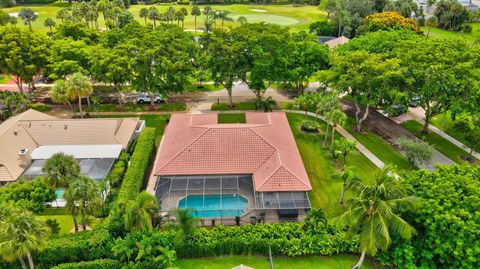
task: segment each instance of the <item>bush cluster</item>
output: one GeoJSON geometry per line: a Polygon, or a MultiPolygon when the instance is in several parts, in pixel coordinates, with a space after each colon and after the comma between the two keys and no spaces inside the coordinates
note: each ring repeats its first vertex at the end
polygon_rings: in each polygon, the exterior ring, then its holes
{"type": "Polygon", "coordinates": [[[301,130],[308,132],[317,132],[319,131],[319,127],[317,122],[312,120],[304,120],[301,124],[301,130]]]}
{"type": "Polygon", "coordinates": [[[144,178],[150,163],[150,160],[154,150],[155,134],[155,128],[145,128],[142,132],[139,137],[132,155],[130,159],[130,164],[124,176],[123,182],[118,195],[118,201],[126,201],[135,199],[143,183],[144,178]]]}
{"type": "Polygon", "coordinates": [[[96,269],[100,268],[105,269],[118,269],[122,268],[122,264],[118,261],[109,259],[100,259],[96,260],[90,261],[75,263],[68,263],[57,265],[59,266],[52,267],[52,269],[96,269]]]}

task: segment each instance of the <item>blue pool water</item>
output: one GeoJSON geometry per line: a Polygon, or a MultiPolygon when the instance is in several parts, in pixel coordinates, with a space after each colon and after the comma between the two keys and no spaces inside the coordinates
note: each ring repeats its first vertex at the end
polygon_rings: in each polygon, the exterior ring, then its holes
{"type": "Polygon", "coordinates": [[[61,188],[59,188],[55,190],[56,195],[57,199],[58,200],[60,200],[64,199],[64,194],[65,190],[61,188]]]}
{"type": "Polygon", "coordinates": [[[180,200],[178,208],[184,209],[188,207],[197,211],[192,214],[196,217],[208,218],[223,217],[231,217],[240,216],[246,211],[248,204],[248,200],[241,196],[234,194],[224,194],[222,195],[188,195],[184,198],[180,200]]]}

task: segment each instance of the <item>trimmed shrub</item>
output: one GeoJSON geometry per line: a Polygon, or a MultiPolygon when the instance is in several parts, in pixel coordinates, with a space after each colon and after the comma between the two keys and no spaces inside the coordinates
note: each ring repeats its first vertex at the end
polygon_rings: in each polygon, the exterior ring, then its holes
{"type": "Polygon", "coordinates": [[[52,267],[52,269],[95,269],[99,268],[106,269],[117,269],[122,268],[122,264],[118,261],[109,259],[101,259],[97,260],[83,262],[75,263],[66,263],[62,264],[52,267]]]}
{"type": "Polygon", "coordinates": [[[317,123],[318,122],[316,122],[312,120],[304,120],[301,124],[301,130],[308,132],[313,132],[317,133],[319,131],[319,127],[317,123]]]}
{"type": "Polygon", "coordinates": [[[144,178],[150,163],[150,160],[154,150],[155,134],[155,128],[145,128],[140,135],[136,144],[135,149],[130,159],[130,164],[125,174],[122,185],[120,189],[117,201],[127,201],[135,199],[143,183],[144,178]]]}

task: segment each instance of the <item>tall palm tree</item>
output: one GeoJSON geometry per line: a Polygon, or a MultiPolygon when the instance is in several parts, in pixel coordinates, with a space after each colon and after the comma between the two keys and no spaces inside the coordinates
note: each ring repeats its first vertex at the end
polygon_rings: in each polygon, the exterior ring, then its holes
{"type": "Polygon", "coordinates": [[[338,147],[343,157],[342,170],[344,170],[346,165],[346,158],[348,154],[352,154],[357,152],[355,151],[356,145],[356,141],[354,140],[349,140],[345,138],[341,138],[338,144],[338,147]]]}
{"type": "Polygon", "coordinates": [[[358,262],[353,268],[359,269],[363,262],[366,254],[374,256],[379,249],[387,250],[392,241],[391,235],[394,234],[408,240],[416,233],[415,229],[397,214],[401,210],[414,210],[416,205],[416,198],[408,195],[400,181],[392,177],[388,168],[386,168],[377,175],[373,184],[367,185],[359,181],[355,181],[347,186],[356,196],[348,202],[350,205],[347,211],[335,219],[336,223],[342,227],[347,227],[348,235],[359,235],[361,256],[358,262]]]}
{"type": "Polygon", "coordinates": [[[48,229],[44,223],[35,215],[28,211],[2,206],[2,210],[0,210],[0,255],[7,261],[19,260],[23,269],[26,269],[25,256],[27,257],[29,268],[34,269],[34,262],[31,254],[33,251],[38,252],[42,250],[45,246],[48,233],[48,229]]]}
{"type": "Polygon", "coordinates": [[[334,143],[335,128],[339,125],[343,124],[346,120],[347,116],[341,110],[337,109],[336,109],[332,111],[331,111],[326,114],[327,118],[332,126],[331,133],[331,140],[330,151],[333,151],[334,143]]]}
{"type": "Polygon", "coordinates": [[[68,94],[66,88],[66,84],[64,80],[57,80],[52,88],[50,92],[50,96],[53,102],[55,103],[64,104],[68,104],[74,114],[75,114],[75,111],[70,101],[72,100],[68,94]]]}
{"type": "Polygon", "coordinates": [[[224,21],[227,20],[231,21],[232,19],[227,16],[231,13],[227,10],[220,10],[218,16],[221,20],[221,28],[223,31],[224,27],[224,21]]]}
{"type": "Polygon", "coordinates": [[[65,208],[72,214],[73,221],[74,225],[74,230],[76,234],[79,230],[79,228],[77,220],[78,210],[78,203],[77,205],[78,198],[78,194],[76,188],[69,188],[65,190],[64,194],[64,198],[66,202],[65,208]]]}
{"type": "Polygon", "coordinates": [[[88,78],[88,77],[82,74],[77,72],[78,73],[75,73],[67,80],[66,85],[67,92],[71,99],[72,98],[78,98],[79,109],[80,115],[83,118],[82,106],[81,102],[83,97],[87,97],[87,102],[88,100],[88,96],[92,94],[93,93],[93,89],[91,83],[88,78]]]}
{"type": "Polygon", "coordinates": [[[360,180],[358,176],[352,170],[348,168],[344,168],[341,172],[338,173],[338,177],[343,181],[340,199],[340,205],[344,206],[344,201],[345,193],[348,189],[349,186],[353,185],[353,183],[359,180],[360,180]]]}
{"type": "Polygon", "coordinates": [[[52,27],[55,27],[56,24],[54,20],[50,17],[49,17],[45,19],[44,24],[45,27],[49,27],[51,33],[53,31],[52,27]]]}
{"type": "Polygon", "coordinates": [[[54,188],[67,188],[73,179],[80,175],[80,167],[78,161],[73,158],[75,157],[62,153],[56,153],[46,161],[42,169],[46,176],[46,181],[48,185],[54,188]]]}
{"type": "Polygon", "coordinates": [[[81,215],[81,222],[83,230],[86,230],[86,213],[92,213],[101,207],[102,198],[99,185],[92,179],[88,177],[84,176],[78,176],[70,185],[67,191],[69,192],[69,199],[71,202],[72,210],[76,212],[77,206],[80,211],[81,215]]]}
{"type": "Polygon", "coordinates": [[[22,8],[18,14],[18,17],[22,19],[24,22],[24,24],[29,26],[30,30],[32,29],[31,22],[35,21],[38,17],[38,15],[32,10],[28,8],[22,8]]]}
{"type": "Polygon", "coordinates": [[[160,14],[157,8],[152,6],[152,7],[149,8],[148,14],[148,18],[151,20],[153,20],[153,24],[155,28],[156,26],[156,21],[160,16],[160,14]]]}
{"type": "Polygon", "coordinates": [[[156,197],[153,196],[146,192],[142,192],[137,195],[135,200],[127,203],[125,210],[125,226],[127,230],[132,231],[148,231],[152,229],[152,220],[153,216],[157,211],[159,207],[156,197]]]}
{"type": "Polygon", "coordinates": [[[191,15],[194,16],[194,22],[195,28],[195,32],[197,32],[197,16],[200,16],[201,15],[201,11],[199,7],[198,6],[194,6],[191,11],[191,15]]]}
{"type": "Polygon", "coordinates": [[[141,8],[139,12],[139,14],[140,18],[144,18],[145,25],[147,25],[147,19],[149,15],[149,10],[146,8],[141,8]]]}
{"type": "Polygon", "coordinates": [[[247,21],[246,17],[242,16],[241,16],[237,18],[237,22],[238,22],[242,25],[246,24],[247,22],[247,21]]]}

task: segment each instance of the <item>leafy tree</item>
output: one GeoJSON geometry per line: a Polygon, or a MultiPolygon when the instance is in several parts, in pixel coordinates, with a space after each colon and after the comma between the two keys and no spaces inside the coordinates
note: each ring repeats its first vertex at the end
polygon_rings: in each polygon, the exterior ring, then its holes
{"type": "Polygon", "coordinates": [[[473,155],[473,153],[476,148],[480,148],[480,130],[478,126],[475,126],[475,127],[469,130],[469,131],[465,136],[467,146],[471,147],[470,148],[469,154],[469,158],[472,160],[474,160],[473,155]]]}
{"type": "Polygon", "coordinates": [[[42,212],[45,208],[46,203],[54,201],[56,197],[55,192],[53,189],[47,186],[43,179],[39,178],[34,179],[36,180],[26,181],[20,180],[9,184],[1,188],[0,189],[0,204],[8,203],[12,203],[16,208],[20,208],[32,211],[33,212],[38,213],[42,212]]]}
{"type": "Polygon", "coordinates": [[[296,89],[299,93],[303,93],[304,89],[308,86],[309,79],[319,70],[328,68],[329,62],[329,52],[327,47],[319,44],[316,40],[312,39],[310,36],[303,32],[292,36],[294,41],[290,50],[290,57],[285,59],[289,61],[287,68],[287,76],[286,80],[293,83],[296,89]]]}
{"type": "Polygon", "coordinates": [[[80,73],[74,73],[73,75],[68,78],[66,82],[66,86],[67,92],[71,99],[72,98],[78,98],[78,102],[80,115],[83,119],[82,105],[81,101],[83,97],[87,97],[87,101],[88,101],[88,97],[91,93],[92,95],[93,89],[91,83],[88,78],[84,75],[80,73]]]}
{"type": "Polygon", "coordinates": [[[20,92],[23,93],[24,91],[23,87],[24,83],[33,83],[33,76],[37,74],[46,66],[49,53],[48,45],[48,41],[44,36],[36,34],[31,31],[25,30],[18,27],[0,27],[0,70],[10,75],[15,77],[15,82],[20,92]]]}
{"type": "Polygon", "coordinates": [[[346,162],[347,155],[352,154],[356,154],[357,152],[355,151],[356,147],[356,141],[354,140],[349,140],[345,138],[341,138],[338,144],[338,149],[343,157],[342,171],[343,170],[345,170],[346,162]]]}
{"type": "Polygon", "coordinates": [[[5,91],[0,91],[0,121],[3,121],[16,114],[24,111],[30,107],[30,103],[27,98],[24,94],[20,93],[5,91]]]}
{"type": "Polygon", "coordinates": [[[423,13],[417,3],[413,0],[392,0],[387,2],[383,10],[384,11],[389,11],[396,12],[402,15],[403,17],[410,18],[411,18],[413,14],[415,17],[420,19],[423,14],[423,13]]]}
{"type": "Polygon", "coordinates": [[[139,14],[140,18],[144,18],[145,25],[147,25],[147,19],[149,16],[149,10],[146,8],[141,8],[139,12],[139,14]]]}
{"type": "Polygon", "coordinates": [[[429,163],[432,158],[433,150],[431,146],[426,143],[422,141],[417,141],[406,138],[400,138],[398,142],[399,142],[400,146],[404,152],[407,159],[412,167],[418,164],[429,163]]]}
{"type": "Polygon", "coordinates": [[[472,46],[461,40],[455,39],[439,39],[431,38],[418,41],[406,41],[399,47],[395,51],[401,61],[401,64],[407,71],[406,75],[411,79],[412,83],[406,88],[409,95],[419,97],[420,101],[419,104],[425,111],[425,122],[422,132],[428,132],[428,128],[432,117],[450,109],[455,102],[457,100],[468,95],[470,85],[476,85],[475,81],[478,77],[475,60],[475,51],[472,46]]]}
{"type": "Polygon", "coordinates": [[[295,98],[294,101],[293,108],[296,109],[300,109],[304,111],[305,112],[305,116],[307,116],[307,112],[313,108],[314,106],[314,101],[311,95],[312,94],[305,93],[295,98]]]}
{"type": "Polygon", "coordinates": [[[201,42],[206,58],[204,65],[211,74],[211,78],[214,80],[215,86],[222,85],[227,91],[229,99],[229,106],[234,107],[232,96],[233,83],[242,77],[243,59],[242,55],[243,50],[239,43],[235,43],[230,32],[216,31],[212,34],[206,35],[201,39],[201,42]]]}
{"type": "Polygon", "coordinates": [[[38,17],[38,15],[32,10],[28,8],[22,8],[18,14],[18,17],[22,19],[23,20],[25,25],[28,25],[30,29],[32,29],[31,22],[36,21],[36,20],[38,17]]]}
{"type": "Polygon", "coordinates": [[[434,13],[434,14],[438,20],[438,27],[449,30],[459,31],[463,23],[466,21],[468,14],[466,7],[465,7],[457,1],[453,0],[440,0],[436,3],[436,7],[434,13]]]}
{"type": "Polygon", "coordinates": [[[317,36],[334,36],[336,33],[335,25],[333,25],[330,21],[326,20],[321,20],[323,21],[318,21],[310,24],[309,27],[309,33],[313,33],[317,36]]]}
{"type": "Polygon", "coordinates": [[[68,95],[66,84],[64,80],[56,80],[55,83],[50,92],[50,97],[54,103],[64,104],[68,104],[72,110],[73,114],[75,111],[70,101],[72,101],[72,97],[68,95]]]}
{"type": "Polygon", "coordinates": [[[479,167],[451,165],[452,166],[439,166],[436,170],[431,172],[420,170],[408,173],[404,178],[407,186],[419,200],[418,210],[414,213],[409,215],[409,222],[416,227],[419,234],[410,242],[398,243],[396,247],[384,255],[379,255],[380,260],[388,265],[416,268],[478,268],[480,264],[478,258],[480,254],[480,242],[477,235],[480,228],[478,210],[480,203],[480,172],[479,167]]]}
{"type": "Polygon", "coordinates": [[[42,169],[46,176],[46,182],[50,187],[55,188],[67,188],[73,179],[80,175],[80,167],[78,161],[73,158],[75,157],[62,153],[56,153],[46,161],[42,169]]]}
{"type": "Polygon", "coordinates": [[[336,218],[338,225],[343,227],[347,227],[348,234],[359,236],[361,255],[359,262],[353,268],[357,269],[361,267],[366,254],[373,256],[377,253],[379,249],[387,250],[392,242],[391,236],[398,236],[409,241],[416,232],[414,228],[398,214],[415,210],[417,202],[413,196],[408,196],[402,183],[398,180],[389,175],[389,171],[385,169],[377,175],[373,184],[367,185],[359,181],[352,181],[347,187],[354,193],[355,197],[350,200],[348,210],[336,218]]]}
{"type": "Polygon", "coordinates": [[[0,26],[4,26],[10,24],[14,25],[15,23],[16,25],[17,21],[15,17],[11,16],[7,13],[3,11],[0,10],[0,26]]]}
{"type": "Polygon", "coordinates": [[[373,32],[381,30],[388,31],[406,30],[410,30],[417,33],[421,33],[421,30],[415,20],[410,18],[406,18],[400,14],[396,12],[381,12],[383,13],[378,13],[370,15],[366,17],[363,23],[364,30],[368,32],[373,32]]]}
{"type": "Polygon", "coordinates": [[[112,49],[110,48],[96,47],[90,51],[91,74],[96,80],[113,84],[114,88],[113,89],[118,92],[118,102],[121,106],[123,98],[122,90],[125,85],[132,80],[132,69],[131,71],[132,60],[128,57],[130,46],[119,45],[112,49]]]}
{"type": "Polygon", "coordinates": [[[359,0],[355,1],[347,0],[329,0],[326,8],[332,21],[334,22],[338,29],[338,36],[343,35],[348,37],[352,37],[356,36],[356,29],[362,24],[363,18],[369,15],[374,13],[374,9],[375,3],[373,0],[359,0]]]}
{"type": "Polygon", "coordinates": [[[43,222],[35,215],[29,211],[21,210],[15,208],[2,206],[0,213],[0,255],[7,261],[19,260],[23,269],[27,268],[25,261],[25,255],[27,258],[30,269],[34,269],[34,264],[32,256],[32,252],[41,252],[45,247],[47,242],[48,232],[47,228],[43,222]]]}
{"type": "Polygon", "coordinates": [[[49,17],[45,19],[44,24],[45,27],[49,27],[51,33],[52,29],[53,31],[52,27],[55,27],[56,23],[55,22],[52,18],[49,17]]]}
{"type": "Polygon", "coordinates": [[[90,69],[89,54],[90,48],[84,40],[74,40],[71,38],[66,38],[64,39],[59,39],[54,41],[51,47],[50,62],[47,66],[46,74],[47,73],[51,79],[65,79],[67,76],[77,72],[81,72],[86,73],[90,69]]]}
{"type": "Polygon", "coordinates": [[[330,83],[336,90],[348,92],[353,98],[353,102],[356,107],[355,120],[356,118],[356,130],[360,133],[363,122],[368,116],[371,103],[377,103],[386,91],[397,89],[403,86],[404,72],[400,67],[398,59],[385,59],[382,55],[370,53],[363,51],[354,51],[341,55],[335,56],[332,61],[333,67],[327,72],[325,76],[319,76],[322,82],[330,83]],[[363,111],[359,104],[361,102],[366,103],[366,107],[363,111]]]}
{"type": "Polygon", "coordinates": [[[147,231],[152,230],[152,219],[154,214],[158,211],[159,207],[156,197],[153,196],[146,192],[142,192],[137,195],[135,200],[127,203],[125,211],[125,226],[126,230],[131,231],[147,231]]]}
{"type": "Polygon", "coordinates": [[[56,30],[50,37],[55,40],[67,38],[71,38],[74,40],[81,40],[90,45],[90,44],[97,43],[99,38],[99,31],[87,27],[87,25],[83,22],[79,22],[65,21],[64,23],[57,25],[56,30]]]}
{"type": "Polygon", "coordinates": [[[195,28],[195,32],[197,32],[197,17],[201,15],[201,11],[199,7],[197,6],[193,6],[191,11],[191,15],[194,16],[194,22],[195,28]]]}

